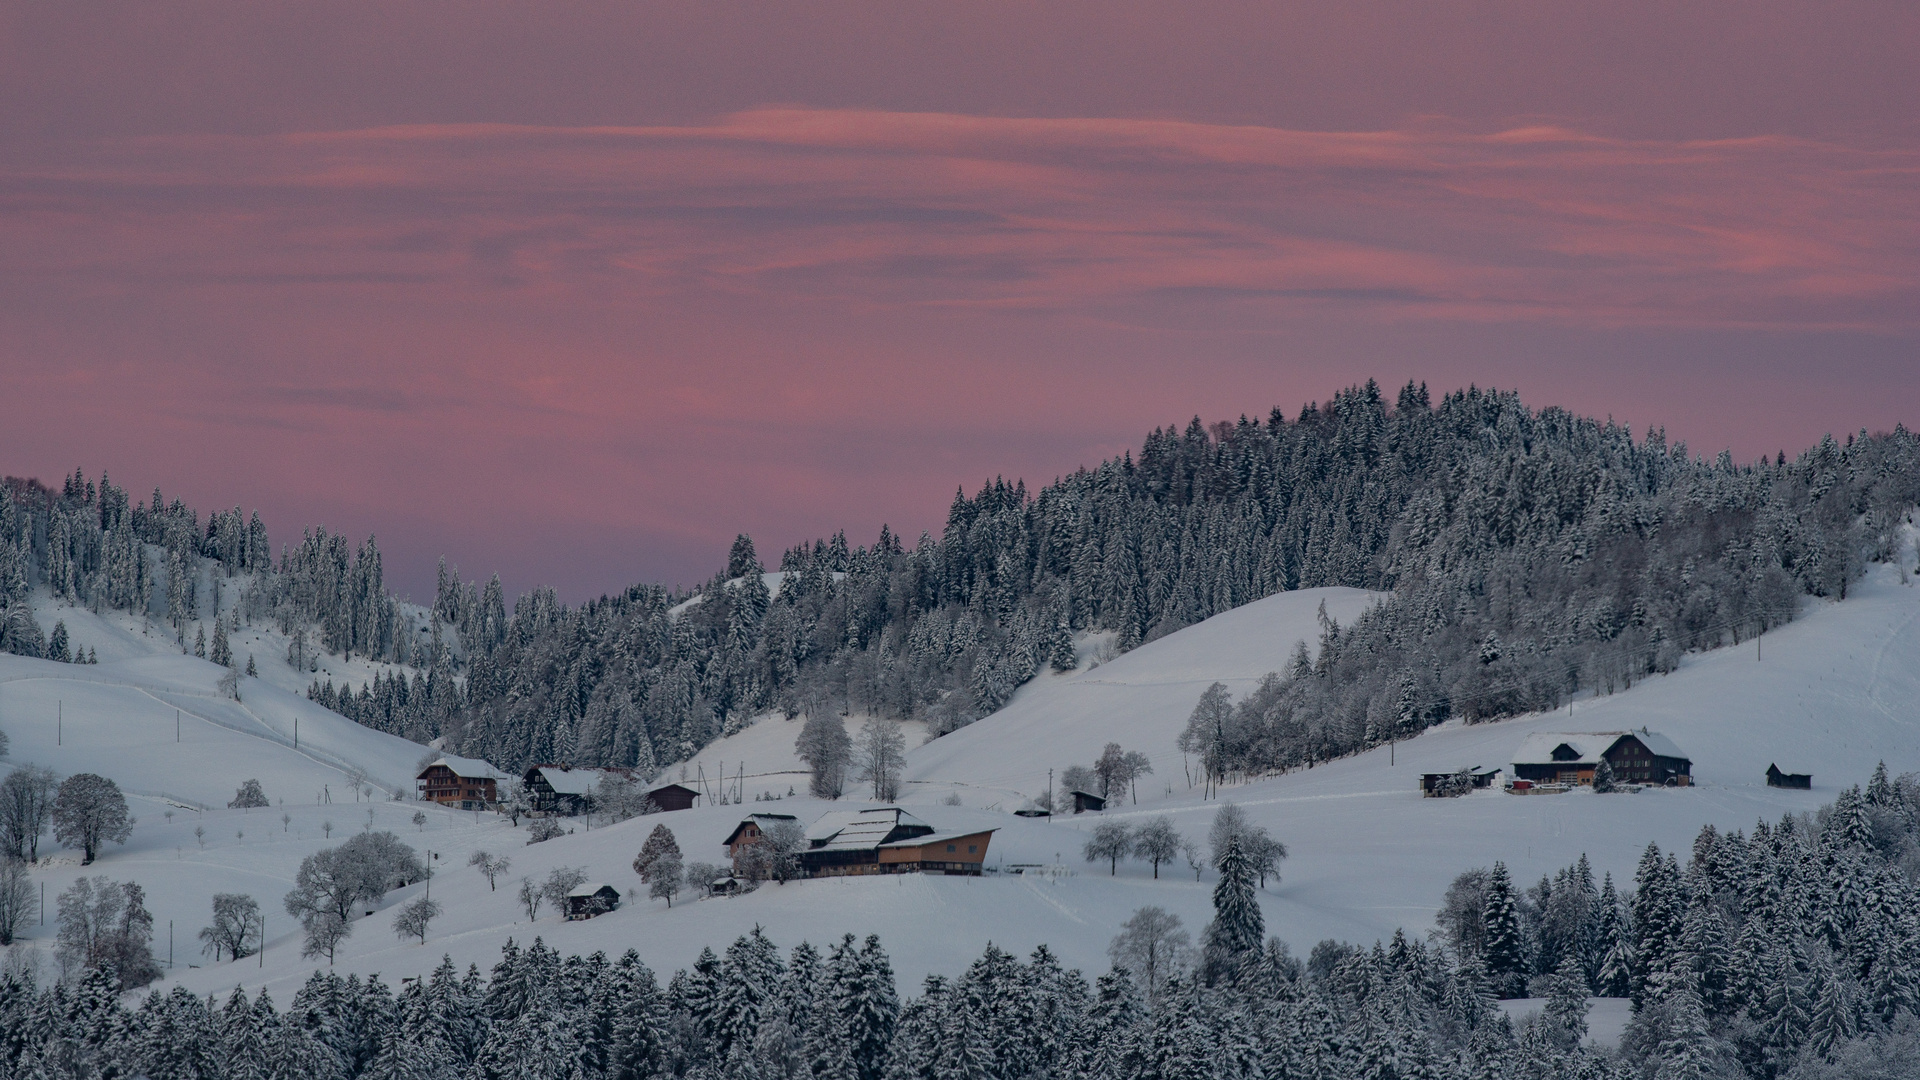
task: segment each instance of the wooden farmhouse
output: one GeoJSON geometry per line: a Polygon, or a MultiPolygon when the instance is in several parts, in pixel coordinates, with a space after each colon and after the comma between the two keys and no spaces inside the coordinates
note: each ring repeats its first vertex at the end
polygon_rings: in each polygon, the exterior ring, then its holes
{"type": "Polygon", "coordinates": [[[795,815],[770,813],[753,813],[744,818],[729,835],[724,843],[736,873],[741,872],[740,859],[749,847],[766,842],[767,835],[778,822],[797,822],[795,815]]]}
{"type": "Polygon", "coordinates": [[[548,764],[531,766],[523,775],[523,786],[532,811],[536,813],[570,816],[580,814],[590,807],[592,798],[603,776],[613,775],[626,780],[636,780],[632,770],[624,768],[575,768],[548,764]]]}
{"type": "Polygon", "coordinates": [[[575,887],[564,898],[564,918],[568,920],[588,919],[619,908],[621,898],[618,890],[609,884],[601,882],[586,882],[575,887]]]}
{"type": "Polygon", "coordinates": [[[1604,760],[1610,765],[1616,782],[1673,786],[1690,786],[1691,760],[1668,738],[1643,728],[1631,731],[1569,733],[1537,732],[1527,736],[1512,761],[1512,776],[1538,784],[1592,785],[1598,764],[1604,760]]]}
{"type": "Polygon", "coordinates": [[[831,812],[818,820],[806,831],[808,846],[799,853],[802,869],[810,876],[834,876],[918,872],[950,874],[980,874],[993,829],[964,832],[937,832],[933,827],[895,806],[864,811],[831,812]]]}
{"type": "Polygon", "coordinates": [[[1778,769],[1777,764],[1771,763],[1765,775],[1768,786],[1778,788],[1811,789],[1811,774],[1803,774],[1785,773],[1778,769]]]}
{"type": "Polygon", "coordinates": [[[511,779],[509,775],[481,760],[442,754],[417,775],[417,784],[421,799],[464,810],[477,810],[498,803],[498,783],[511,779]]]}

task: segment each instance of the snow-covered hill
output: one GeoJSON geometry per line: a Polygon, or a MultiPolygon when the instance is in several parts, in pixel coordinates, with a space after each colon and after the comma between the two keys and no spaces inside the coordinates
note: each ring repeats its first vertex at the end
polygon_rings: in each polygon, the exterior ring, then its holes
{"type": "Polygon", "coordinates": [[[979,790],[982,798],[1007,802],[1009,810],[1046,790],[1047,769],[1091,763],[1109,741],[1147,754],[1156,771],[1140,791],[1185,791],[1188,786],[1175,743],[1202,692],[1215,680],[1224,683],[1237,698],[1253,687],[1263,675],[1282,669],[1298,644],[1304,642],[1311,653],[1321,632],[1319,610],[1345,626],[1376,600],[1375,594],[1347,588],[1321,588],[1274,595],[1218,615],[1101,664],[1060,675],[1047,670],[1020,689],[1002,710],[910,754],[908,779],[923,785],[947,784],[979,790]]]}
{"type": "Polygon", "coordinates": [[[348,801],[345,774],[358,768],[381,793],[411,795],[415,763],[427,748],[361,726],[315,704],[296,691],[265,678],[241,679],[239,702],[220,693],[221,666],[179,653],[168,636],[142,634],[138,623],[119,612],[96,616],[82,608],[57,609],[75,642],[99,653],[98,665],[77,665],[0,654],[0,727],[11,738],[10,762],[35,762],[65,775],[90,770],[113,778],[126,790],[198,806],[223,806],[243,779],[258,778],[271,796],[302,804],[325,798],[328,789],[348,801]]]}
{"type": "MultiPolygon", "coordinates": [[[[1115,878],[1077,855],[1093,819],[1167,814],[1188,834],[1203,834],[1218,804],[1187,788],[1172,741],[1202,689],[1217,678],[1239,693],[1316,632],[1318,602],[1345,623],[1368,598],[1339,590],[1275,597],[1217,617],[1091,670],[1036,680],[1000,713],[909,753],[908,807],[939,827],[996,827],[989,865],[1065,863],[1073,876],[992,874],[980,879],[905,877],[796,882],[735,898],[665,904],[640,898],[592,922],[562,923],[548,910],[531,926],[511,895],[520,878],[575,865],[625,891],[639,885],[628,864],[654,824],[671,826],[689,860],[722,861],[721,841],[743,812],[778,809],[809,820],[830,806],[804,797],[697,809],[576,832],[533,847],[496,817],[427,809],[424,829],[410,822],[418,803],[312,804],[310,788],[331,769],[275,741],[277,715],[310,704],[264,687],[248,694],[244,714],[221,711],[202,722],[198,752],[110,742],[171,721],[171,698],[210,693],[217,668],[170,653],[76,668],[0,657],[0,723],[15,740],[11,761],[42,760],[58,769],[95,768],[136,789],[176,791],[222,803],[238,780],[254,774],[287,803],[263,814],[217,808],[162,818],[159,803],[139,799],[133,840],[88,870],[147,885],[158,927],[176,926],[176,981],[201,994],[266,983],[282,1001],[312,968],[279,905],[301,857],[327,844],[320,826],[386,828],[441,856],[432,894],[448,908],[424,948],[393,936],[390,909],[423,890],[419,885],[387,897],[383,911],[358,923],[336,966],[396,979],[428,969],[444,953],[488,966],[505,938],[541,935],[564,951],[637,949],[656,968],[672,969],[760,924],[781,944],[874,932],[884,937],[904,986],[930,971],[956,972],[990,941],[1015,950],[1047,942],[1076,967],[1104,969],[1106,944],[1133,908],[1157,903],[1198,930],[1208,916],[1211,879],[1197,883],[1189,869],[1123,864],[1115,878]],[[1044,783],[1045,768],[1090,760],[1109,739],[1153,756],[1157,772],[1134,804],[1103,814],[1032,821],[1003,812],[1044,783]],[[265,962],[184,967],[214,891],[252,892],[270,912],[265,962]],[[65,711],[82,741],[48,748],[35,727],[53,698],[73,692],[65,711]],[[515,865],[497,893],[464,864],[478,847],[510,855],[515,865]],[[966,806],[943,804],[956,790],[966,806]]],[[[1740,648],[1686,658],[1679,671],[1559,714],[1432,731],[1395,747],[1225,791],[1292,848],[1281,879],[1261,896],[1269,927],[1301,952],[1325,936],[1368,942],[1397,928],[1424,934],[1449,880],[1460,870],[1504,858],[1523,883],[1588,852],[1598,870],[1626,879],[1647,842],[1683,848],[1703,823],[1735,828],[1815,807],[1884,759],[1895,772],[1920,768],[1920,591],[1878,566],[1845,603],[1811,602],[1799,621],[1740,648]],[[1454,801],[1419,798],[1418,773],[1502,763],[1529,731],[1620,729],[1645,725],[1670,736],[1693,757],[1698,787],[1617,795],[1510,796],[1494,790],[1454,801]],[[1811,793],[1766,788],[1761,773],[1770,762],[1815,775],[1811,793]]],[[[358,729],[336,733],[339,759],[406,775],[420,748],[358,729]]],[[[54,896],[82,871],[65,857],[34,872],[54,896]]],[[[793,727],[774,720],[759,737],[771,756],[793,727]]]]}

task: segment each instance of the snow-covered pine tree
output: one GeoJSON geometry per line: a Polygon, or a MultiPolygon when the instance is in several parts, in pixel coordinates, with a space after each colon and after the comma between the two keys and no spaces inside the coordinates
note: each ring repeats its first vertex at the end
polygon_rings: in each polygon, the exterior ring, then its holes
{"type": "Polygon", "coordinates": [[[1240,838],[1236,835],[1230,839],[1218,865],[1219,878],[1213,893],[1214,917],[1204,932],[1201,959],[1203,977],[1207,983],[1231,982],[1238,978],[1241,967],[1250,959],[1258,956],[1264,937],[1264,918],[1254,892],[1256,872],[1241,846],[1240,838]]]}
{"type": "Polygon", "coordinates": [[[1514,997],[1523,995],[1529,965],[1517,908],[1517,900],[1504,862],[1496,861],[1488,878],[1483,910],[1484,963],[1488,979],[1499,997],[1514,997]]]}

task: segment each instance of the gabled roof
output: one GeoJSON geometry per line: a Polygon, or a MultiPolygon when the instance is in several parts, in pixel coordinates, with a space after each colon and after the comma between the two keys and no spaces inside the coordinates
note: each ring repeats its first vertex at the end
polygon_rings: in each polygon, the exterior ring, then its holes
{"type": "MultiPolygon", "coordinates": [[[[652,788],[647,792],[650,794],[676,789],[687,792],[696,796],[700,794],[697,790],[676,782],[677,783],[669,783],[652,788]]],[[[751,816],[761,816],[759,815],[748,815],[751,816]]]]}
{"type": "Polygon", "coordinates": [[[1643,730],[1638,730],[1625,733],[1634,736],[1652,753],[1657,756],[1690,759],[1671,739],[1661,734],[1643,730]]]}
{"type": "Polygon", "coordinates": [[[916,826],[931,832],[932,827],[895,806],[861,811],[838,811],[825,814],[808,828],[805,836],[813,850],[869,850],[877,848],[894,829],[904,826],[916,826]]]}
{"type": "Polygon", "coordinates": [[[999,831],[998,827],[992,828],[945,832],[913,837],[879,845],[883,848],[895,848],[916,847],[938,843],[945,843],[969,837],[986,835],[999,831]]]}
{"type": "Polygon", "coordinates": [[[585,882],[569,890],[568,897],[591,897],[605,890],[612,890],[617,893],[617,889],[604,882],[585,882]]]}
{"type": "Polygon", "coordinates": [[[427,771],[435,767],[444,765],[461,778],[474,779],[491,779],[496,781],[509,780],[510,776],[483,760],[449,755],[441,755],[422,769],[418,778],[424,778],[427,771]]]}
{"type": "Polygon", "coordinates": [[[750,813],[744,817],[722,843],[726,845],[731,845],[748,823],[756,823],[763,832],[773,823],[779,821],[798,821],[797,816],[789,814],[769,813],[750,813]]]}
{"type": "Polygon", "coordinates": [[[1598,732],[1537,732],[1527,735],[1511,760],[1515,765],[1543,765],[1596,766],[1604,754],[1622,739],[1631,736],[1641,743],[1655,756],[1687,759],[1686,755],[1667,736],[1643,730],[1598,732]],[[1578,756],[1555,758],[1554,753],[1564,745],[1578,756]]]}
{"type": "Polygon", "coordinates": [[[609,774],[627,778],[631,778],[631,770],[607,768],[576,768],[553,765],[534,766],[530,773],[538,773],[556,794],[587,796],[594,794],[601,777],[609,774]]]}

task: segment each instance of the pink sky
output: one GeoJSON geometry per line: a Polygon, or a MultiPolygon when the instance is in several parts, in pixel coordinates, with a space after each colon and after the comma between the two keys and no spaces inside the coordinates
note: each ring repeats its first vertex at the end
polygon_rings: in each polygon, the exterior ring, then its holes
{"type": "Polygon", "coordinates": [[[1665,427],[1700,453],[1796,451],[1824,433],[1915,423],[1920,369],[1920,18],[1912,4],[1607,4],[1095,5],[568,5],[564,15],[536,6],[0,4],[0,472],[55,478],[78,466],[200,505],[258,507],[281,542],[310,522],[381,539],[393,583],[421,596],[442,552],[471,576],[499,571],[513,588],[551,582],[572,600],[641,580],[693,582],[717,567],[734,532],[751,531],[769,561],[787,544],[831,531],[938,530],[953,489],[1003,473],[1037,484],[1135,445],[1150,426],[1294,409],[1357,380],[1513,386],[1531,403],[1665,427]]]}

